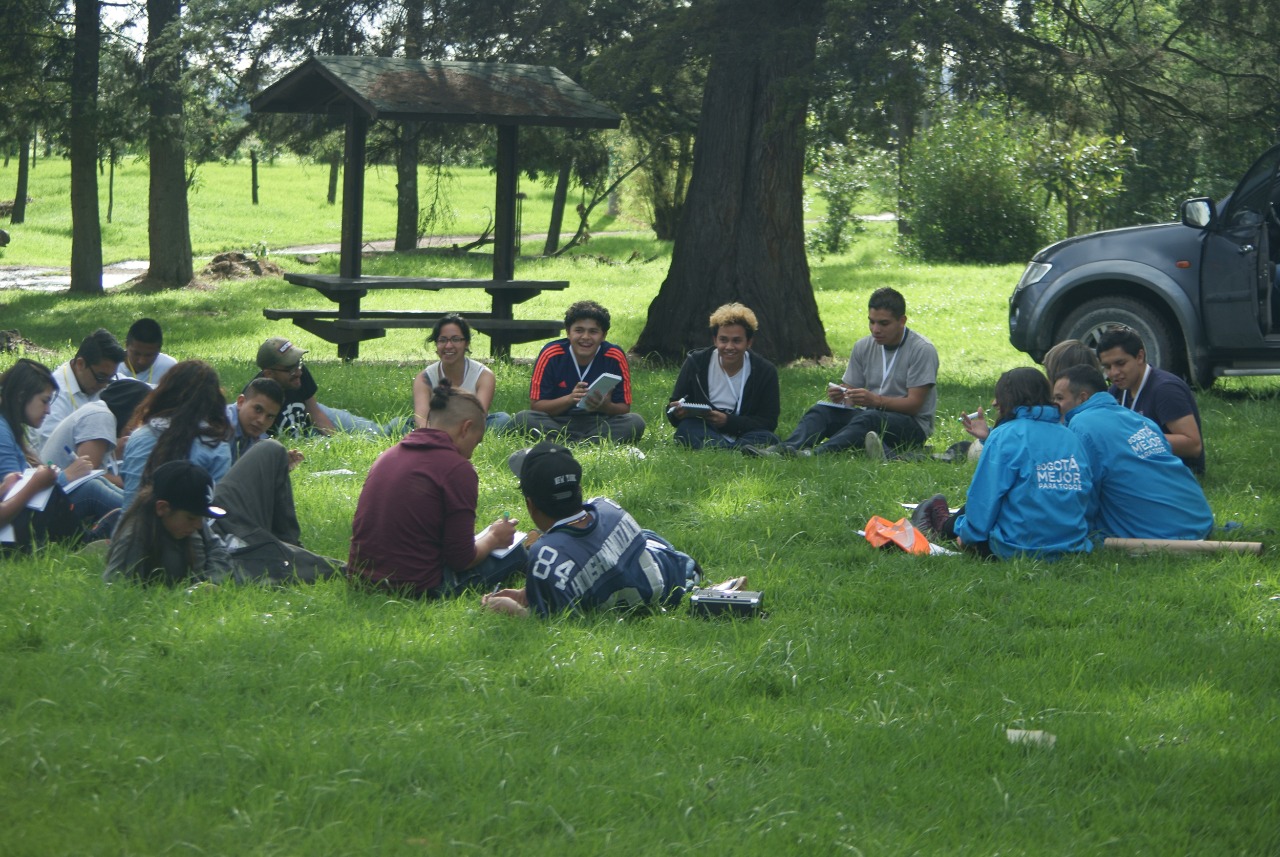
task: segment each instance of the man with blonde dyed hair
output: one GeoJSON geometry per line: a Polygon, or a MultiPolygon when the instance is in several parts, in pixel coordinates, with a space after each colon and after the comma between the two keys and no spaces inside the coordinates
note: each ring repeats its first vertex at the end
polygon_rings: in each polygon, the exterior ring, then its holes
{"type": "Polygon", "coordinates": [[[675,428],[675,441],[696,450],[704,447],[738,448],[745,444],[767,445],[777,443],[776,428],[781,408],[777,369],[766,359],[749,351],[759,324],[753,310],[739,303],[730,303],[717,308],[709,318],[712,346],[690,352],[678,376],[667,411],[667,418],[675,428]]]}

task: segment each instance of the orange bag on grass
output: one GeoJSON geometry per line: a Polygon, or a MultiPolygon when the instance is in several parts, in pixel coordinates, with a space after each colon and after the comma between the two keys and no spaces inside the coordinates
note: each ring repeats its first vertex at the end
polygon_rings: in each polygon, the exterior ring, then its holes
{"type": "Polygon", "coordinates": [[[931,545],[927,538],[904,517],[895,522],[891,522],[879,516],[873,516],[865,526],[865,537],[872,546],[878,548],[890,544],[895,545],[908,553],[927,555],[931,554],[931,545]]]}

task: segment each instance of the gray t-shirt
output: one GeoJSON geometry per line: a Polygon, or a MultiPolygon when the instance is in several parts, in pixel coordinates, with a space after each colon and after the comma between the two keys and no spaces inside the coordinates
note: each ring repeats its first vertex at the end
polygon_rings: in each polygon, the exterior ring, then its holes
{"type": "Polygon", "coordinates": [[[907,328],[901,345],[894,349],[888,349],[875,343],[871,335],[860,339],[853,347],[848,365],[842,380],[846,386],[866,389],[874,393],[889,397],[906,397],[909,387],[929,387],[923,406],[913,417],[926,436],[932,435],[937,401],[937,375],[939,360],[936,349],[927,338],[907,328]]]}
{"type": "Polygon", "coordinates": [[[111,472],[116,472],[114,452],[118,437],[116,417],[105,402],[93,401],[77,409],[58,424],[40,450],[41,461],[50,462],[63,469],[75,460],[75,451],[80,443],[92,440],[105,440],[109,447],[103,459],[103,466],[111,472]]]}

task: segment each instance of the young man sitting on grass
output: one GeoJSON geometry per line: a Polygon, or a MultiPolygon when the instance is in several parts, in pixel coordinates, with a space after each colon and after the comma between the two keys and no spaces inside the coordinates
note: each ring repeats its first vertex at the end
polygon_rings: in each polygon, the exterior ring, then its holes
{"type": "MultiPolygon", "coordinates": [[[[583,503],[581,490],[582,468],[567,447],[544,441],[528,449],[518,450],[509,459],[509,466],[516,475],[532,521],[543,534],[528,550],[524,588],[504,589],[484,596],[482,604],[497,612],[524,617],[534,613],[543,617],[568,610],[659,608],[677,605],[686,591],[702,580],[699,564],[657,534],[641,528],[634,518],[613,501],[600,496],[583,503]]],[[[745,579],[734,582],[741,587],[745,579]]]]}
{"type": "Polygon", "coordinates": [[[1203,475],[1205,471],[1205,456],[1200,413],[1191,388],[1178,376],[1147,363],[1144,343],[1136,332],[1126,328],[1107,331],[1099,338],[1096,349],[1102,368],[1111,384],[1110,393],[1122,406],[1149,418],[1158,425],[1174,453],[1196,474],[1203,475]]]}
{"type": "Polygon", "coordinates": [[[58,366],[53,372],[54,382],[57,386],[57,392],[50,404],[50,412],[38,429],[40,446],[44,443],[62,421],[77,409],[91,402],[97,401],[101,393],[115,377],[118,364],[124,360],[125,352],[113,335],[107,330],[100,328],[83,339],[74,358],[58,366]]]}
{"type": "Polygon", "coordinates": [[[127,332],[124,349],[126,357],[117,366],[117,376],[121,378],[132,378],[145,382],[154,387],[168,370],[176,364],[177,360],[171,356],[162,352],[163,334],[159,323],[149,318],[142,318],[133,323],[127,332]]]}
{"type": "Polygon", "coordinates": [[[512,424],[518,430],[541,436],[562,433],[571,441],[600,441],[606,439],[626,443],[637,441],[646,429],[642,416],[631,412],[631,380],[628,362],[623,349],[605,340],[610,326],[610,313],[595,301],[579,301],[570,306],[565,315],[566,337],[550,342],[542,348],[535,363],[530,392],[530,409],[515,414],[512,424]],[[588,393],[591,384],[606,372],[621,378],[608,394],[588,393]]]}
{"type": "Polygon", "coordinates": [[[906,301],[900,292],[886,287],[873,291],[868,302],[869,334],[854,344],[841,384],[829,383],[826,399],[807,410],[790,436],[781,443],[762,448],[749,444],[740,447],[747,456],[829,455],[851,449],[863,449],[870,458],[883,461],[901,449],[922,446],[933,432],[937,398],[936,384],[939,360],[935,347],[927,338],[907,327],[906,301]]]}
{"type": "Polygon", "coordinates": [[[1054,382],[1054,400],[1058,404],[1067,428],[1079,437],[1088,456],[1093,477],[1088,516],[1091,529],[1106,536],[1129,538],[1196,540],[1206,538],[1213,528],[1213,515],[1199,483],[1192,471],[1173,453],[1165,436],[1151,419],[1121,405],[1107,390],[1107,384],[1099,369],[1085,364],[1068,367],[1054,382]]]}

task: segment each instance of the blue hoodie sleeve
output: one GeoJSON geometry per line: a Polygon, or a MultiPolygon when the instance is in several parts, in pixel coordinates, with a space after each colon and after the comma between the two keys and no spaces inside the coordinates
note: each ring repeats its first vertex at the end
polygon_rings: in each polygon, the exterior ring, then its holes
{"type": "Polygon", "coordinates": [[[964,542],[970,543],[990,540],[991,534],[1000,515],[1002,505],[1017,476],[1015,469],[1005,450],[1008,432],[999,432],[999,426],[988,438],[981,455],[967,494],[964,513],[958,517],[954,528],[957,536],[964,542]]]}

